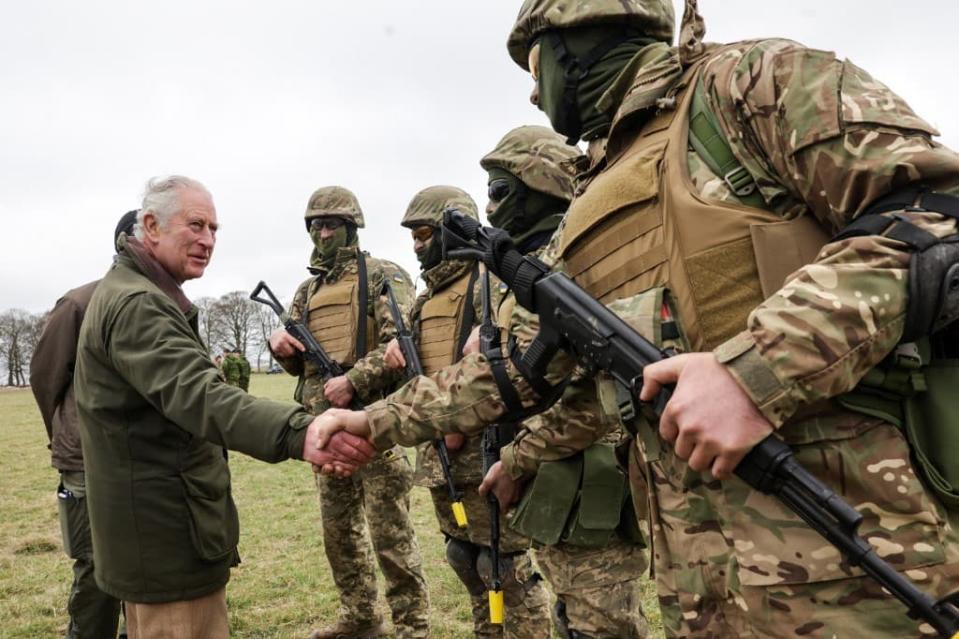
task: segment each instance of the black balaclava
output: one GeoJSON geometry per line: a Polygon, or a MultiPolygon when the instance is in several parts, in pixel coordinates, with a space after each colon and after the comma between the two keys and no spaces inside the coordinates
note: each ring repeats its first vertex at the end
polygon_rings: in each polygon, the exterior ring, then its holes
{"type": "Polygon", "coordinates": [[[442,260],[442,248],[441,229],[433,227],[433,235],[428,241],[424,242],[421,250],[415,252],[422,271],[426,271],[438,265],[442,260]]]}
{"type": "Polygon", "coordinates": [[[599,110],[596,104],[616,78],[639,51],[656,40],[643,36],[640,32],[611,26],[563,29],[544,32],[536,41],[540,44],[538,89],[540,109],[548,116],[555,131],[568,137],[568,144],[574,144],[581,138],[587,141],[605,136],[608,132],[613,114],[599,110]]]}
{"type": "Polygon", "coordinates": [[[509,190],[507,195],[501,198],[495,210],[487,216],[491,225],[507,231],[521,248],[528,238],[554,231],[568,205],[567,201],[542,192],[530,189],[525,183],[512,173],[501,168],[493,167],[488,170],[490,187],[497,181],[503,181],[508,184],[509,190]]]}

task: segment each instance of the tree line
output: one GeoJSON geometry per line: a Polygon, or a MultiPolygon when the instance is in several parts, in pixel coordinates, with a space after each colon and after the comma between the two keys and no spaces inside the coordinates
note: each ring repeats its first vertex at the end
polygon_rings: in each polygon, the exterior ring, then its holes
{"type": "MultiPolygon", "coordinates": [[[[250,300],[248,292],[235,291],[216,297],[200,297],[193,301],[199,311],[199,332],[212,358],[226,349],[234,347],[244,353],[258,371],[273,366],[273,359],[268,347],[268,339],[271,332],[280,326],[278,319],[271,309],[250,300]]],[[[10,309],[0,313],[0,366],[6,374],[6,386],[24,386],[28,384],[29,374],[29,365],[50,311],[35,314],[21,309],[10,309]]]]}

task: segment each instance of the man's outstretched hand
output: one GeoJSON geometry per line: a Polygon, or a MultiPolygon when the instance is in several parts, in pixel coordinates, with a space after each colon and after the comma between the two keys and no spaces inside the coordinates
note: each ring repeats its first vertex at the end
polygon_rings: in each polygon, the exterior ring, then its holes
{"type": "Polygon", "coordinates": [[[303,460],[312,463],[316,471],[343,477],[350,475],[369,462],[376,456],[376,450],[366,438],[351,433],[341,428],[325,431],[323,418],[329,411],[313,419],[308,427],[303,452],[303,460]]]}

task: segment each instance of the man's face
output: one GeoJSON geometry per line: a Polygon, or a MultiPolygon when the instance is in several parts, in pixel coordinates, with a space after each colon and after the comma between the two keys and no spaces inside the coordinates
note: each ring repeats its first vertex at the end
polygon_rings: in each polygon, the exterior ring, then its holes
{"type": "Polygon", "coordinates": [[[539,74],[540,54],[541,46],[538,41],[531,49],[528,56],[528,64],[531,77],[533,81],[533,88],[530,97],[530,101],[534,106],[539,107],[539,89],[538,84],[539,74]]]}
{"type": "Polygon", "coordinates": [[[179,283],[202,276],[211,258],[216,239],[216,233],[218,226],[215,208],[209,195],[201,190],[181,188],[179,194],[179,210],[174,214],[165,227],[160,227],[155,216],[149,213],[144,218],[145,242],[155,257],[174,278],[179,283]]]}

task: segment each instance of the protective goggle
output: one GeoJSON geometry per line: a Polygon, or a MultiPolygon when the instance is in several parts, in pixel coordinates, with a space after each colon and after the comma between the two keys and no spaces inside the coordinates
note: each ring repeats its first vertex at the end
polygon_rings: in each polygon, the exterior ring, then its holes
{"type": "Polygon", "coordinates": [[[422,243],[428,242],[434,236],[434,228],[431,226],[420,226],[412,229],[411,234],[413,239],[422,243]]]}
{"type": "Polygon", "coordinates": [[[324,228],[334,231],[340,228],[345,224],[345,219],[334,217],[323,217],[319,218],[314,218],[310,220],[309,227],[311,231],[318,231],[324,228]]]}
{"type": "Polygon", "coordinates": [[[499,202],[506,198],[509,194],[511,189],[509,181],[502,178],[491,180],[488,186],[488,198],[493,202],[499,202]]]}

